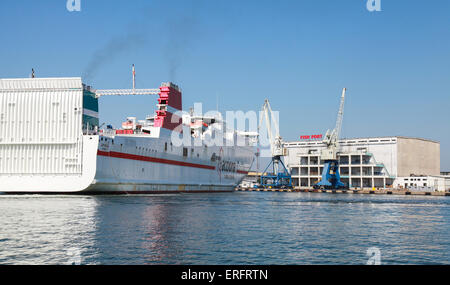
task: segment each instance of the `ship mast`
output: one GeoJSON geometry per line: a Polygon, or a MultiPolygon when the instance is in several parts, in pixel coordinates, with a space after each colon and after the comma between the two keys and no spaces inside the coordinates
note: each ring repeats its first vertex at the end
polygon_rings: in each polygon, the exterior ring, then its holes
{"type": "Polygon", "coordinates": [[[135,66],[133,63],[132,68],[132,89],[113,89],[95,90],[94,92],[97,98],[101,97],[102,96],[116,96],[135,95],[158,95],[160,91],[161,90],[157,88],[155,89],[136,89],[136,77],[135,66]]]}

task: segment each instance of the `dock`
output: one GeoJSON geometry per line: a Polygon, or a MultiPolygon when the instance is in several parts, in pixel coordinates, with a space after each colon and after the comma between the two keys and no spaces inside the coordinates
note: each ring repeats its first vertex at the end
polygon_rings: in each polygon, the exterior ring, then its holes
{"type": "Polygon", "coordinates": [[[315,189],[300,189],[296,188],[292,189],[286,189],[264,188],[236,188],[235,191],[258,192],[299,192],[320,193],[343,194],[358,194],[381,195],[405,195],[428,196],[450,196],[450,192],[446,191],[435,191],[431,192],[421,191],[410,191],[403,189],[378,189],[374,190],[366,189],[349,189],[345,190],[315,189]]]}

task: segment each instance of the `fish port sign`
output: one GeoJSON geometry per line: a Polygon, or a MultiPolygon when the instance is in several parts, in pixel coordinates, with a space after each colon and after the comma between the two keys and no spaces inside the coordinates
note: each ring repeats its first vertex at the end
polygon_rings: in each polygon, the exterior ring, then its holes
{"type": "Polygon", "coordinates": [[[300,136],[300,140],[318,140],[323,138],[323,135],[322,134],[319,134],[315,135],[302,135],[300,136]]]}

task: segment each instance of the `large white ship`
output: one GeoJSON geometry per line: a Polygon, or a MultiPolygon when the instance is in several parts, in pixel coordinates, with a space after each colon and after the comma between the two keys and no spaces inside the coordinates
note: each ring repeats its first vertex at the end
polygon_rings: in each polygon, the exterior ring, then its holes
{"type": "Polygon", "coordinates": [[[159,89],[105,90],[94,90],[83,84],[81,78],[26,78],[22,79],[0,79],[0,192],[41,193],[73,193],[80,192],[103,193],[151,193],[232,191],[246,175],[254,160],[253,138],[247,134],[227,129],[219,118],[192,114],[178,115],[182,108],[182,95],[179,87],[171,83],[163,83],[159,89]],[[156,113],[142,120],[131,117],[118,130],[109,125],[100,130],[98,114],[98,97],[108,95],[123,95],[129,94],[159,94],[156,113]],[[211,144],[209,139],[223,136],[222,143],[211,144]],[[173,139],[183,136],[184,140],[182,144],[173,139]]]}

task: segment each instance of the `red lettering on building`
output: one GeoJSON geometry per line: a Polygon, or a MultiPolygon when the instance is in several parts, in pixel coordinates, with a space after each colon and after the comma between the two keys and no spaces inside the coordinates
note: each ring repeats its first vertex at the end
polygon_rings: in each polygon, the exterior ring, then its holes
{"type": "Polygon", "coordinates": [[[323,135],[322,134],[318,134],[316,135],[302,135],[300,136],[300,140],[313,140],[322,139],[323,137],[323,135]]]}

